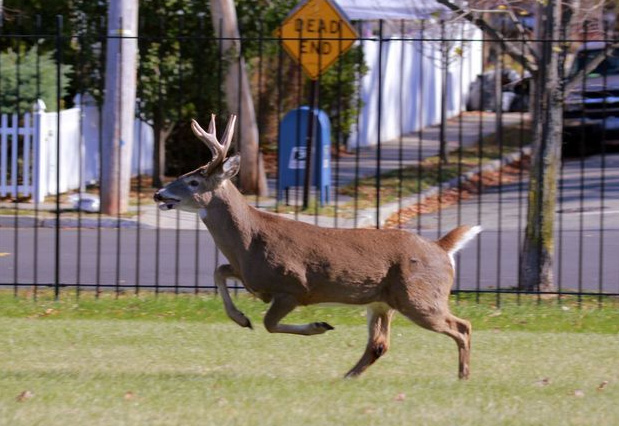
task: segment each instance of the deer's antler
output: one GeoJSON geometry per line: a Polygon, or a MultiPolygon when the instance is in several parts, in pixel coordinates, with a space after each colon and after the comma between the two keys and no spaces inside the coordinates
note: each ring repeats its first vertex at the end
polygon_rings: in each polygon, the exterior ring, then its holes
{"type": "Polygon", "coordinates": [[[208,147],[212,154],[212,159],[204,168],[202,173],[206,175],[210,173],[224,161],[231,144],[234,132],[234,128],[236,121],[236,115],[232,114],[229,118],[222,139],[221,144],[217,139],[216,134],[215,115],[212,113],[210,122],[207,131],[206,131],[200,126],[196,120],[192,120],[191,125],[192,130],[197,137],[208,147]]]}

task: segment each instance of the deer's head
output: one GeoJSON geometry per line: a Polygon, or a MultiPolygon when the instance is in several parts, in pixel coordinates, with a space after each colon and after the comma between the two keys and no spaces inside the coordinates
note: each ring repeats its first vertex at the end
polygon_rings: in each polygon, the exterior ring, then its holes
{"type": "Polygon", "coordinates": [[[155,193],[154,200],[160,204],[159,209],[164,210],[176,209],[195,212],[209,204],[214,191],[222,186],[228,180],[238,173],[240,161],[239,154],[226,158],[227,152],[230,147],[233,136],[236,119],[236,115],[231,115],[228,122],[220,143],[216,136],[215,115],[212,115],[210,123],[206,132],[194,119],[191,125],[194,134],[208,147],[212,154],[212,160],[205,165],[180,177],[155,193]]]}

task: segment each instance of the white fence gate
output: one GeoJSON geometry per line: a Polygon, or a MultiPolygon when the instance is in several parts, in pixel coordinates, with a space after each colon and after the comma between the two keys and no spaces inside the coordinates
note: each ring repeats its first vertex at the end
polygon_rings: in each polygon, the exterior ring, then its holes
{"type": "MultiPolygon", "coordinates": [[[[16,114],[2,114],[0,121],[0,197],[4,198],[8,196],[30,198],[36,202],[43,202],[46,196],[84,188],[88,184],[97,182],[100,175],[100,141],[101,137],[99,108],[87,100],[83,102],[79,96],[75,100],[77,107],[57,112],[45,112],[45,104],[40,100],[35,104],[33,113],[27,113],[20,117],[16,114]]],[[[134,127],[134,143],[132,159],[132,175],[147,174],[152,172],[153,134],[153,127],[142,121],[136,119],[134,127]]]]}

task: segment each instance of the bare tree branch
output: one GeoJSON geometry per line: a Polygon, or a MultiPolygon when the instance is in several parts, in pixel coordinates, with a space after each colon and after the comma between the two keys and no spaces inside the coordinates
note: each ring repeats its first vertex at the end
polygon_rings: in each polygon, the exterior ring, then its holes
{"type": "Polygon", "coordinates": [[[514,13],[513,11],[506,0],[502,0],[502,4],[506,7],[505,11],[509,16],[516,28],[522,36],[523,38],[527,33],[526,31],[522,24],[514,13]]]}
{"type": "Polygon", "coordinates": [[[478,27],[486,34],[504,47],[506,53],[523,66],[524,68],[534,74],[538,69],[535,55],[530,46],[526,45],[527,49],[524,49],[517,44],[505,38],[501,33],[491,26],[483,19],[477,16],[471,11],[464,10],[460,6],[455,4],[448,0],[435,0],[440,4],[461,15],[465,19],[478,27]]]}

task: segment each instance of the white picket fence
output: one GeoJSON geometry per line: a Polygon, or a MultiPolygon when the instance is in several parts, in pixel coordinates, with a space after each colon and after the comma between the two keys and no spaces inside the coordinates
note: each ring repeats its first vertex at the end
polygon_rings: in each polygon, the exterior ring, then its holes
{"type": "MultiPolygon", "coordinates": [[[[40,162],[41,155],[39,143],[35,142],[35,121],[32,113],[27,113],[21,118],[16,114],[2,114],[0,118],[0,197],[11,195],[33,196],[40,188],[35,188],[36,182],[40,182],[41,171],[40,162]]],[[[37,120],[37,129],[41,129],[40,120],[37,120]]]]}
{"type": "MultiPolygon", "coordinates": [[[[45,104],[40,99],[35,105],[32,113],[26,113],[21,117],[16,114],[2,114],[0,118],[0,197],[30,197],[33,201],[42,202],[46,196],[84,188],[88,184],[97,182],[100,175],[100,109],[87,99],[76,97],[75,102],[77,107],[57,112],[45,112],[45,104]]],[[[132,175],[147,174],[152,172],[153,128],[143,121],[136,120],[134,127],[134,140],[132,160],[132,175]]]]}

